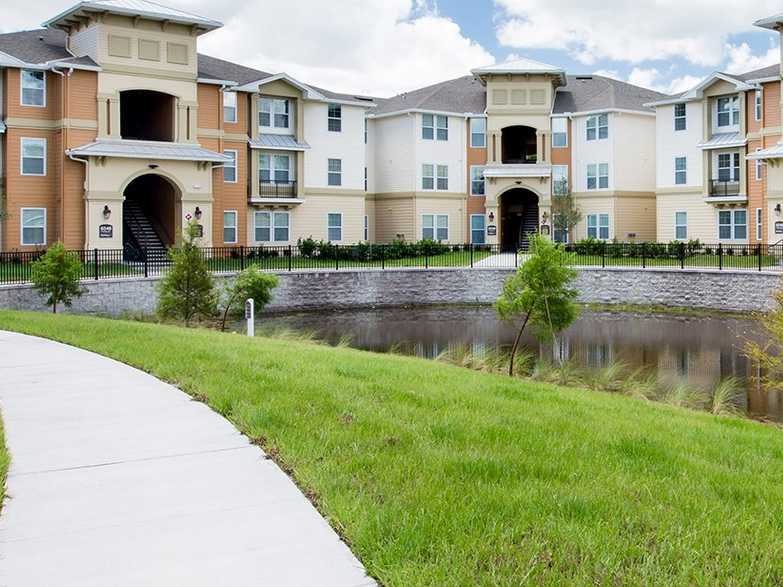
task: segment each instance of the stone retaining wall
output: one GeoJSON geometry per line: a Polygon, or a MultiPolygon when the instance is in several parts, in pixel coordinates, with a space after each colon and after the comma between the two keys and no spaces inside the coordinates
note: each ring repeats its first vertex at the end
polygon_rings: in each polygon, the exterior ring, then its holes
{"type": "MultiPolygon", "coordinates": [[[[511,269],[474,269],[313,271],[280,274],[280,284],[267,311],[287,311],[360,307],[463,303],[492,303],[496,298],[511,269]]],[[[780,273],[694,270],[628,269],[619,268],[599,269],[588,268],[580,270],[576,284],[582,302],[593,303],[655,305],[745,312],[772,309],[774,291],[783,285],[780,273]]],[[[68,312],[118,316],[126,313],[151,314],[155,309],[159,277],[144,279],[110,279],[84,283],[87,291],[68,312]]],[[[0,287],[0,309],[41,310],[46,309],[40,296],[29,285],[0,287]]],[[[215,279],[219,285],[231,276],[220,276],[215,279]]]]}

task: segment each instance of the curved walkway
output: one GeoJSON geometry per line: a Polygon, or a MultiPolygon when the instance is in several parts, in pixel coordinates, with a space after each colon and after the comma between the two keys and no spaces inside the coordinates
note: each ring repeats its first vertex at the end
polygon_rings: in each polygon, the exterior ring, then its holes
{"type": "Polygon", "coordinates": [[[51,341],[0,331],[0,401],[12,463],[7,482],[7,498],[0,516],[0,585],[12,587],[51,585],[80,587],[141,585],[182,586],[374,586],[353,554],[287,476],[221,416],[173,387],[131,367],[100,356],[51,341]]]}

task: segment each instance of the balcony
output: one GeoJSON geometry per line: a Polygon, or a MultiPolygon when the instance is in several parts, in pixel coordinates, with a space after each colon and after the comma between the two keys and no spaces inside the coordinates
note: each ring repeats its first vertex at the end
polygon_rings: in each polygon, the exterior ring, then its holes
{"type": "Polygon", "coordinates": [[[747,195],[742,193],[739,181],[731,181],[711,180],[709,195],[706,199],[707,202],[720,204],[725,203],[742,203],[747,201],[747,195]]]}
{"type": "Polygon", "coordinates": [[[297,181],[274,181],[264,182],[262,181],[259,185],[259,196],[263,198],[296,198],[298,194],[297,185],[297,181]]]}

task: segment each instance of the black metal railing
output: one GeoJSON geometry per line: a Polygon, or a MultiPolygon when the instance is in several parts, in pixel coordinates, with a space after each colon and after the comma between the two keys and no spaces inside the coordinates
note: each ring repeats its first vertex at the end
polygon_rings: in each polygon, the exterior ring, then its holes
{"type": "MultiPolygon", "coordinates": [[[[320,270],[370,270],[467,268],[476,269],[513,269],[524,263],[527,253],[524,249],[502,247],[498,245],[463,244],[444,244],[433,242],[378,244],[337,245],[321,242],[305,241],[298,244],[274,246],[239,246],[200,248],[201,254],[213,273],[230,273],[254,266],[264,271],[277,272],[320,270]]],[[[613,243],[591,240],[565,245],[566,250],[572,254],[571,263],[578,267],[603,267],[734,270],[783,272],[783,242],[775,245],[680,243],[613,243]]],[[[91,280],[156,276],[163,274],[171,266],[167,251],[127,246],[123,249],[97,249],[68,251],[82,262],[82,279],[91,280]]],[[[32,265],[45,251],[0,252],[0,285],[23,284],[31,281],[32,265]]]]}
{"type": "Polygon", "coordinates": [[[730,181],[712,180],[710,186],[710,195],[715,197],[736,196],[740,194],[740,181],[730,181]]]}
{"type": "Polygon", "coordinates": [[[264,197],[287,198],[297,197],[297,181],[272,181],[266,182],[262,181],[259,185],[259,196],[264,197]]]}

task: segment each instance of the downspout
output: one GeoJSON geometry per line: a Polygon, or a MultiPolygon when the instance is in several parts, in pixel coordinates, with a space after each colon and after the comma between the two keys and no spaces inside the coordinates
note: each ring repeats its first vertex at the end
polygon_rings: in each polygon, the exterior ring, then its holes
{"type": "MultiPolygon", "coordinates": [[[[73,155],[70,149],[66,149],[65,154],[71,160],[85,165],[85,180],[83,186],[85,194],[88,192],[88,181],[89,181],[87,169],[88,160],[79,158],[73,155]]],[[[89,223],[89,209],[88,211],[89,203],[85,198],[85,235],[84,248],[88,249],[88,236],[90,228],[89,223]]]]}

